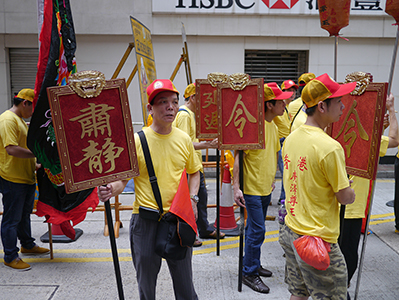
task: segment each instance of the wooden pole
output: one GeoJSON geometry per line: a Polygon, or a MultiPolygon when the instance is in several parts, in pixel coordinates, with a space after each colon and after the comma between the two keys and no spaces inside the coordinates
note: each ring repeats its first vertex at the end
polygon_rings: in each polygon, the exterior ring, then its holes
{"type": "Polygon", "coordinates": [[[334,58],[334,80],[337,81],[337,59],[338,53],[337,55],[338,47],[338,36],[335,36],[334,58]]]}
{"type": "Polygon", "coordinates": [[[108,199],[104,204],[106,213],[109,234],[112,253],[115,272],[119,297],[120,300],[124,300],[124,296],[122,282],[119,263],[115,235],[113,225],[111,210],[110,203],[108,199]]]}
{"type": "Polygon", "coordinates": [[[220,158],[219,149],[216,149],[216,223],[217,243],[216,252],[217,256],[220,256],[220,173],[220,158]]]}
{"type": "Polygon", "coordinates": [[[391,67],[389,76],[388,87],[387,95],[389,96],[391,92],[392,83],[394,71],[396,63],[397,53],[398,49],[399,37],[399,25],[398,27],[397,33],[396,37],[396,40],[394,48],[393,55],[391,63],[391,67]]]}
{"type": "MultiPolygon", "coordinates": [[[[238,291],[241,292],[242,290],[242,281],[243,273],[242,275],[243,264],[244,242],[244,222],[245,224],[244,208],[240,206],[240,224],[239,229],[240,227],[239,244],[239,266],[238,275],[239,273],[238,280],[238,291]]],[[[243,169],[243,150],[238,150],[239,152],[239,181],[240,189],[244,192],[244,187],[243,180],[244,182],[243,169]]]]}
{"type": "Polygon", "coordinates": [[[122,58],[115,71],[111,78],[114,79],[118,76],[122,68],[125,63],[131,52],[134,47],[134,43],[129,43],[128,47],[125,52],[125,53],[122,58]]]}
{"type": "Polygon", "coordinates": [[[368,235],[369,225],[371,213],[373,200],[374,196],[375,184],[375,180],[373,180],[372,183],[370,199],[369,207],[368,212],[366,218],[366,226],[364,234],[360,259],[359,265],[358,274],[356,285],[355,294],[354,300],[357,300],[360,284],[362,270],[363,266],[365,250],[368,235]]]}

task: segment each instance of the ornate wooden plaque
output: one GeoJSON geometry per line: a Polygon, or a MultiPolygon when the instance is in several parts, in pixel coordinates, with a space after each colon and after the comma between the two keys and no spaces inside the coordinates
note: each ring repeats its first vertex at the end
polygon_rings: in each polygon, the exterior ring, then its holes
{"type": "Polygon", "coordinates": [[[265,149],[264,130],[264,115],[263,78],[259,78],[250,80],[243,89],[237,89],[233,82],[224,83],[218,84],[217,90],[218,94],[218,135],[219,149],[224,150],[228,149],[232,150],[265,149]]]}
{"type": "Polygon", "coordinates": [[[347,173],[369,179],[374,180],[376,176],[381,138],[383,127],[383,119],[385,112],[385,108],[387,89],[387,83],[370,83],[363,94],[359,95],[346,95],[342,97],[342,101],[345,106],[343,113],[339,121],[331,124],[327,129],[327,133],[339,142],[342,146],[345,153],[347,173]]]}
{"type": "Polygon", "coordinates": [[[60,159],[65,183],[65,189],[68,194],[123,179],[127,179],[139,175],[134,140],[134,135],[125,83],[125,79],[114,79],[103,82],[103,87],[98,96],[90,95],[85,98],[85,92],[96,89],[98,83],[92,88],[85,87],[81,88],[70,85],[59,87],[52,87],[47,89],[60,159]]]}
{"type": "Polygon", "coordinates": [[[196,119],[196,132],[197,138],[213,139],[218,137],[218,102],[217,85],[228,81],[228,76],[223,73],[216,72],[208,74],[207,79],[197,79],[195,83],[196,87],[196,109],[195,113],[196,119]]]}

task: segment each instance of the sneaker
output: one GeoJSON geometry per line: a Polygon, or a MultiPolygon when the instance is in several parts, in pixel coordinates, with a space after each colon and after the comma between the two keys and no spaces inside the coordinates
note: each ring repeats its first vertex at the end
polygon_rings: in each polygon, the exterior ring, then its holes
{"type": "Polygon", "coordinates": [[[399,234],[399,230],[395,229],[395,233],[398,234],[399,234]]]}
{"type": "Polygon", "coordinates": [[[40,247],[36,245],[31,249],[27,249],[23,247],[21,247],[21,253],[28,255],[37,255],[48,254],[50,253],[50,249],[40,247]]]}
{"type": "Polygon", "coordinates": [[[23,260],[18,257],[9,263],[8,263],[4,261],[4,265],[11,268],[16,270],[19,271],[26,271],[31,269],[31,266],[23,261],[23,260]]]}

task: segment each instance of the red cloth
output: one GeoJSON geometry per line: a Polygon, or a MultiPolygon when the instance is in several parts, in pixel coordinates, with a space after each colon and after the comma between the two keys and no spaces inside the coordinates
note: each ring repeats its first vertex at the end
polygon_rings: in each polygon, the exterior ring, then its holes
{"type": "Polygon", "coordinates": [[[192,207],[189,189],[187,179],[186,170],[184,170],[182,174],[178,189],[176,193],[169,211],[176,215],[182,219],[191,226],[197,234],[197,227],[194,214],[192,207]]]}
{"type": "Polygon", "coordinates": [[[33,107],[35,107],[41,88],[47,65],[51,42],[52,21],[53,9],[53,2],[50,0],[45,0],[43,14],[43,22],[39,38],[40,44],[40,48],[38,61],[37,65],[38,71],[36,76],[35,89],[34,87],[35,97],[33,103],[33,107]]]}
{"type": "Polygon", "coordinates": [[[97,206],[99,202],[97,191],[96,187],[89,196],[81,204],[67,212],[62,212],[49,205],[46,204],[40,201],[37,202],[37,208],[36,215],[40,217],[45,216],[47,222],[58,225],[70,220],[73,222],[73,226],[83,221],[85,218],[88,208],[91,207],[94,211],[97,206]]]}

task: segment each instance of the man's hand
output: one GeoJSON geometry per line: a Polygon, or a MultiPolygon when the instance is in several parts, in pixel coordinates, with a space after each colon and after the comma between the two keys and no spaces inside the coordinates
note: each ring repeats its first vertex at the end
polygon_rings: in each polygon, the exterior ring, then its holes
{"type": "Polygon", "coordinates": [[[195,201],[191,200],[192,207],[194,214],[196,222],[198,218],[198,216],[197,203],[195,201]]]}
{"type": "Polygon", "coordinates": [[[110,184],[105,185],[107,186],[99,186],[98,189],[98,195],[99,199],[101,202],[105,202],[109,200],[112,196],[112,185],[110,184]]]}
{"type": "Polygon", "coordinates": [[[242,191],[239,189],[234,189],[234,199],[235,203],[241,207],[245,208],[245,199],[244,199],[242,191]]]}
{"type": "Polygon", "coordinates": [[[209,141],[209,148],[216,149],[218,148],[218,138],[216,138],[211,141],[209,141]]]}

